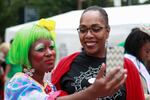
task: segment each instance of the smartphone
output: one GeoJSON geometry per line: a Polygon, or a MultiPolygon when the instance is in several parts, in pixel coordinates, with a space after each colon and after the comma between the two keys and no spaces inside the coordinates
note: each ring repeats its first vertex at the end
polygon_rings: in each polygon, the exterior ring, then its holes
{"type": "Polygon", "coordinates": [[[118,46],[109,46],[108,48],[107,46],[106,57],[106,74],[109,73],[110,70],[114,67],[121,67],[123,70],[124,60],[124,47],[118,46]]]}

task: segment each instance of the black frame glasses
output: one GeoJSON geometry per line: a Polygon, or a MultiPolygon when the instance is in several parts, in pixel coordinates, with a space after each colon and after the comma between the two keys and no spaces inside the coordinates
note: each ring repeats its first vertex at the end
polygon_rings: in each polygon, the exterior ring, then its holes
{"type": "Polygon", "coordinates": [[[101,31],[105,28],[107,27],[95,26],[90,26],[92,27],[87,28],[89,27],[81,27],[77,28],[78,33],[83,34],[88,33],[89,29],[91,33],[97,33],[101,31]]]}

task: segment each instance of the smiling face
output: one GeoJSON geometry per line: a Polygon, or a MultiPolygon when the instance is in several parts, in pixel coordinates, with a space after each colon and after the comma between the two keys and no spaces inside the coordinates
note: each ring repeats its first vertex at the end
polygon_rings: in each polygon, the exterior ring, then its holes
{"type": "Polygon", "coordinates": [[[108,39],[110,29],[107,27],[106,22],[103,15],[98,12],[100,11],[96,11],[90,10],[86,12],[81,16],[81,17],[79,29],[79,35],[81,44],[83,47],[86,53],[89,55],[97,57],[104,57],[105,55],[105,44],[107,37],[108,39]],[[88,31],[85,31],[86,30],[88,31]]]}
{"type": "Polygon", "coordinates": [[[49,72],[54,68],[56,53],[54,49],[54,42],[50,40],[40,39],[41,40],[37,40],[31,47],[29,53],[29,60],[31,64],[32,68],[36,69],[35,70],[35,74],[36,73],[43,75],[44,75],[44,73],[49,71],[49,72]]]}

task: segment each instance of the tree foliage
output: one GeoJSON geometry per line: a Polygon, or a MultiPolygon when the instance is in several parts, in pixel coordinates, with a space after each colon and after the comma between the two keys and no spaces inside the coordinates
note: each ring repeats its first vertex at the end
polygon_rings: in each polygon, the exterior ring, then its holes
{"type": "MultiPolygon", "coordinates": [[[[62,13],[73,10],[76,10],[78,7],[78,0],[0,0],[0,36],[3,40],[5,29],[8,27],[23,23],[23,14],[22,16],[25,7],[30,7],[34,8],[37,12],[38,16],[38,18],[44,18],[49,17],[62,13]]],[[[113,6],[113,0],[82,0],[82,9],[83,9],[89,6],[94,5],[98,5],[104,7],[108,7],[113,6]]],[[[133,0],[136,5],[137,3],[137,1],[139,0],[133,0]]],[[[124,5],[126,5],[125,2],[124,5]]],[[[125,0],[127,1],[129,0],[125,0]]]]}

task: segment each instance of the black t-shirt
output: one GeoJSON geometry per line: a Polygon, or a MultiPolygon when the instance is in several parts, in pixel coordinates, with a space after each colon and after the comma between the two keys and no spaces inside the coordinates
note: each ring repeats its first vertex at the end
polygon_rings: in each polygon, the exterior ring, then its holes
{"type": "MultiPolygon", "coordinates": [[[[95,78],[101,67],[101,64],[104,62],[105,63],[106,58],[99,58],[86,55],[84,52],[81,52],[76,58],[71,65],[71,69],[61,78],[61,88],[70,94],[71,94],[78,91],[82,90],[89,86],[91,84],[87,81],[91,78],[95,78]]],[[[99,100],[103,99],[101,100],[125,100],[126,94],[125,88],[124,86],[120,88],[113,96],[105,97],[102,99],[102,98],[99,100]]]]}

